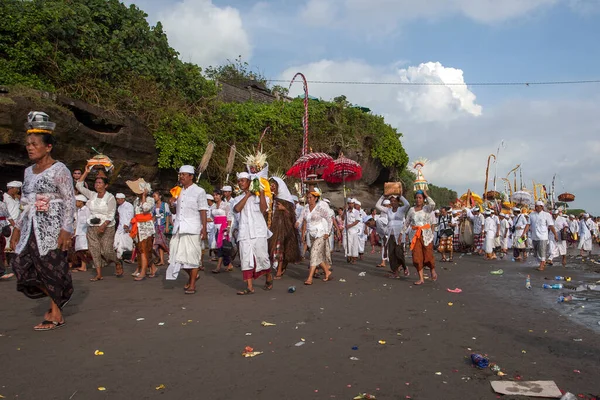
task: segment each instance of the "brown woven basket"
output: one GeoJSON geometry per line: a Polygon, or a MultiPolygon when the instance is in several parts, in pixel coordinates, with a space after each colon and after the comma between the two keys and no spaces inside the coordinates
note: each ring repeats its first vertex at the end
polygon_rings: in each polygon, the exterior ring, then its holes
{"type": "Polygon", "coordinates": [[[495,199],[500,197],[500,193],[496,191],[486,191],[488,192],[484,193],[484,198],[487,200],[495,200],[495,199]]]}
{"type": "Polygon", "coordinates": [[[403,189],[402,182],[387,182],[385,183],[384,184],[384,195],[387,196],[398,196],[402,195],[403,191],[403,189]]]}
{"type": "Polygon", "coordinates": [[[563,193],[558,196],[558,200],[562,202],[571,202],[575,200],[575,195],[574,195],[570,193],[563,193]]]}

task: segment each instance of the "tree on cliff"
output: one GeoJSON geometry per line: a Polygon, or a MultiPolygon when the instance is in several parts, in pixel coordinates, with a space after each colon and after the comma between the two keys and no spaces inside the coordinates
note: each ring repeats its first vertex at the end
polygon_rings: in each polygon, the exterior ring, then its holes
{"type": "MultiPolygon", "coordinates": [[[[264,148],[269,153],[272,170],[286,170],[299,155],[303,135],[302,128],[303,102],[298,99],[288,102],[278,101],[268,104],[251,102],[241,103],[224,103],[216,99],[217,86],[213,80],[244,79],[266,82],[261,74],[253,72],[241,58],[222,66],[207,68],[204,74],[198,66],[180,61],[177,51],[170,47],[160,22],[153,27],[148,24],[146,14],[134,5],[127,6],[117,0],[3,0],[0,7],[0,84],[25,86],[37,89],[53,91],[119,112],[132,113],[147,124],[154,134],[161,168],[172,168],[184,163],[197,164],[209,139],[218,143],[206,176],[221,180],[229,145],[235,143],[243,154],[256,146],[263,128],[270,126],[273,132],[264,139],[264,148]]],[[[370,157],[383,166],[400,172],[405,169],[408,159],[400,140],[403,135],[386,123],[382,117],[350,104],[343,95],[333,102],[310,100],[310,130],[309,145],[316,151],[325,151],[335,156],[341,151],[352,151],[364,158],[370,157]]],[[[285,88],[275,87],[273,91],[285,96],[285,88]]],[[[242,167],[238,157],[238,168],[242,167]]]]}

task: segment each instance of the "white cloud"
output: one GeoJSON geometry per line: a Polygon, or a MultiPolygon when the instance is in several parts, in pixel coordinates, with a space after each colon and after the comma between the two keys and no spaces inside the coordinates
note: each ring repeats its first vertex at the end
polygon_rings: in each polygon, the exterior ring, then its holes
{"type": "MultiPolygon", "coordinates": [[[[490,166],[490,188],[497,168],[497,188],[503,189],[502,178],[518,164],[522,164],[524,184],[532,189],[532,180],[550,186],[553,174],[557,173],[556,192],[568,191],[577,195],[574,205],[600,215],[596,192],[600,184],[600,121],[597,117],[597,107],[600,97],[595,92],[579,94],[578,100],[560,97],[551,98],[538,87],[522,87],[532,96],[537,91],[548,99],[542,100],[520,98],[518,94],[482,111],[482,107],[475,100],[475,94],[465,86],[415,86],[309,84],[310,94],[327,100],[343,94],[352,103],[368,107],[375,113],[383,115],[386,121],[403,133],[402,143],[411,158],[426,157],[432,161],[424,168],[424,176],[434,184],[453,188],[462,195],[469,188],[481,195],[483,191],[486,165],[488,155],[495,152],[503,139],[505,144],[499,153],[497,165],[490,166]]],[[[281,74],[281,79],[289,79],[298,71],[303,72],[309,80],[360,81],[462,82],[463,74],[460,69],[445,67],[438,63],[428,63],[404,68],[375,66],[359,61],[322,61],[290,68],[281,74]]],[[[301,93],[302,84],[292,86],[292,96],[301,93]]]]}
{"type": "MultiPolygon", "coordinates": [[[[359,85],[325,85],[315,84],[310,86],[310,94],[329,99],[341,94],[346,95],[351,102],[375,109],[387,116],[392,123],[407,120],[423,122],[428,121],[448,121],[463,115],[480,116],[483,108],[475,102],[475,95],[465,86],[447,86],[443,83],[464,83],[463,72],[459,69],[445,67],[438,62],[430,62],[406,68],[399,68],[395,66],[373,66],[361,61],[351,61],[335,62],[328,59],[288,69],[281,74],[281,79],[291,79],[295,72],[302,71],[309,80],[322,81],[349,81],[427,83],[440,84],[427,86],[359,85]]],[[[301,88],[299,85],[292,88],[292,95],[300,93],[301,88]]]]}
{"type": "Polygon", "coordinates": [[[181,53],[181,60],[193,62],[203,67],[222,63],[228,59],[233,59],[240,55],[245,59],[250,59],[252,50],[248,34],[244,28],[239,11],[232,7],[216,7],[211,0],[183,0],[161,10],[157,12],[156,19],[162,22],[169,39],[171,46],[181,53]]]}
{"type": "MultiPolygon", "coordinates": [[[[313,24],[326,26],[335,21],[333,26],[357,28],[370,31],[389,32],[402,22],[414,19],[436,19],[456,15],[462,15],[481,23],[495,23],[523,16],[545,7],[554,5],[562,0],[429,0],[425,1],[413,0],[308,0],[300,14],[304,20],[313,24]]],[[[579,2],[588,2],[597,0],[569,0],[579,2]]]]}

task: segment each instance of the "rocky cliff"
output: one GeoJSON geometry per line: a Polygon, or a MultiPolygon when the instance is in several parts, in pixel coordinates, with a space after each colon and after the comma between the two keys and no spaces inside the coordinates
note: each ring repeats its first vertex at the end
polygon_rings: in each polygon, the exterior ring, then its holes
{"type": "Polygon", "coordinates": [[[80,101],[44,92],[10,90],[6,88],[0,88],[0,188],[5,189],[7,181],[22,180],[24,170],[30,163],[25,150],[25,130],[24,126],[28,112],[33,110],[46,112],[57,125],[55,133],[58,143],[54,151],[54,157],[63,162],[70,168],[84,168],[87,160],[96,154],[91,147],[109,156],[115,164],[114,172],[110,175],[112,192],[125,190],[125,180],[140,176],[156,184],[159,182],[159,171],[157,165],[157,155],[153,137],[146,127],[134,118],[115,114],[80,101]]]}
{"type": "MultiPolygon", "coordinates": [[[[124,181],[142,177],[153,184],[153,186],[166,192],[175,184],[176,175],[174,171],[159,170],[157,166],[157,152],[152,134],[141,122],[130,116],[122,115],[102,109],[80,101],[45,92],[12,90],[7,88],[0,88],[0,188],[5,189],[7,181],[22,180],[25,168],[30,164],[25,149],[25,132],[24,125],[28,111],[45,111],[57,125],[55,133],[59,142],[55,148],[54,157],[63,162],[70,168],[84,168],[87,160],[96,154],[92,148],[108,156],[113,160],[115,167],[114,172],[110,175],[111,185],[110,191],[114,193],[121,191],[130,195],[124,181]]],[[[371,142],[366,137],[361,150],[345,150],[346,156],[358,161],[363,167],[363,177],[361,181],[348,183],[348,195],[360,199],[366,207],[372,207],[380,194],[384,182],[390,179],[394,172],[382,167],[380,163],[370,157],[371,142]]],[[[328,185],[322,182],[321,187],[334,205],[340,206],[344,203],[342,185],[328,185]]],[[[330,149],[318,149],[336,156],[341,149],[330,149]]],[[[215,186],[219,186],[220,182],[214,182],[215,186]]]]}

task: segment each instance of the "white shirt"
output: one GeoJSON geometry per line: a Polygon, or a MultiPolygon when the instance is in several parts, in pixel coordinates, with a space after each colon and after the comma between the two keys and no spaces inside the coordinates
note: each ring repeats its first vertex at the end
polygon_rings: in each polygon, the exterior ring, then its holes
{"type": "Polygon", "coordinates": [[[117,210],[119,215],[119,224],[117,228],[116,233],[120,234],[125,233],[124,226],[129,227],[132,219],[134,216],[134,209],[132,204],[126,201],[119,206],[117,210]]]}
{"type": "Polygon", "coordinates": [[[4,193],[3,199],[6,206],[11,219],[16,222],[20,214],[20,201],[15,199],[7,193],[4,193]]]}
{"type": "Polygon", "coordinates": [[[404,223],[406,211],[410,208],[410,204],[402,195],[399,200],[402,202],[402,206],[399,206],[395,212],[391,207],[387,208],[383,204],[384,197],[382,196],[376,204],[376,207],[387,220],[387,224],[386,235],[393,235],[397,241],[402,237],[402,231],[404,227],[404,223]]]}
{"type": "MultiPolygon", "coordinates": [[[[347,208],[346,211],[347,225],[351,225],[355,222],[360,220],[360,214],[357,210],[353,208],[350,212],[347,208]]],[[[353,234],[355,233],[360,234],[360,229],[359,224],[358,224],[348,228],[348,233],[352,233],[353,234]]]]}
{"type": "Polygon", "coordinates": [[[484,226],[484,230],[487,236],[488,235],[494,236],[497,231],[497,225],[495,220],[493,216],[492,216],[485,218],[484,226]]]}
{"type": "Polygon", "coordinates": [[[115,226],[115,215],[117,206],[115,197],[107,191],[102,198],[98,198],[98,193],[90,190],[85,187],[84,182],[78,182],[76,186],[77,190],[83,195],[88,198],[88,202],[86,204],[90,211],[90,216],[87,223],[91,226],[98,226],[103,224],[104,222],[109,221],[108,227],[112,227],[115,226]],[[96,224],[93,224],[89,221],[94,218],[100,218],[100,223],[96,224]]]}
{"type": "Polygon", "coordinates": [[[175,221],[173,225],[173,234],[178,234],[176,233],[199,235],[202,230],[202,223],[200,213],[200,211],[208,211],[209,207],[207,201],[205,190],[195,184],[191,184],[187,189],[183,187],[177,200],[175,221]]]}
{"type": "MultiPolygon", "coordinates": [[[[271,236],[271,232],[269,231],[263,214],[260,209],[260,197],[252,194],[247,200],[243,209],[238,214],[238,231],[237,240],[240,241],[261,238],[267,238],[271,236]]],[[[232,206],[234,207],[244,198],[245,194],[243,194],[235,198],[232,206]]],[[[267,196],[266,201],[268,208],[270,200],[267,196]]]]}
{"type": "Polygon", "coordinates": [[[310,236],[314,238],[318,238],[330,233],[333,224],[331,212],[329,212],[330,208],[325,202],[319,200],[312,211],[308,205],[304,207],[303,213],[301,217],[307,224],[307,230],[310,236]]]}
{"type": "Polygon", "coordinates": [[[569,225],[567,221],[564,217],[558,215],[554,221],[554,225],[557,232],[557,235],[559,235],[559,240],[566,240],[566,238],[561,238],[559,232],[563,230],[564,228],[569,226],[569,225]]]}
{"type": "Polygon", "coordinates": [[[542,211],[540,212],[534,212],[530,213],[529,218],[531,237],[532,240],[548,240],[548,231],[549,227],[555,225],[551,215],[548,212],[542,211]]]}
{"type": "Polygon", "coordinates": [[[88,228],[87,221],[90,213],[88,208],[84,204],[84,206],[77,210],[76,217],[76,227],[75,236],[86,236],[88,228]]]}
{"type": "Polygon", "coordinates": [[[467,212],[467,217],[472,221],[473,225],[473,234],[478,235],[482,233],[483,226],[485,221],[484,222],[485,217],[480,213],[477,214],[479,215],[474,215],[471,210],[467,208],[466,210],[467,212]]]}

